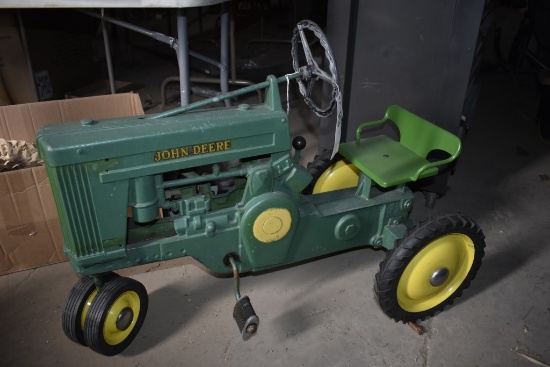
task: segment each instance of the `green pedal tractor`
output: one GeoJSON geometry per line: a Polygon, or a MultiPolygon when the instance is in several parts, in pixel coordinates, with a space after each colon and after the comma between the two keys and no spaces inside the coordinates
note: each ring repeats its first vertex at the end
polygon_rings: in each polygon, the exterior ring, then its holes
{"type": "Polygon", "coordinates": [[[453,302],[471,282],[481,264],[485,243],[481,229],[468,217],[456,214],[440,216],[414,227],[408,218],[413,206],[414,196],[407,183],[435,175],[458,156],[461,142],[456,136],[397,106],[390,106],[382,120],[359,125],[356,140],[337,145],[331,155],[322,155],[305,168],[298,162],[306,141],[298,136],[291,141],[288,116],[281,104],[279,84],[296,80],[308,105],[321,117],[338,110],[336,140],[338,144],[342,111],[333,56],[323,33],[309,20],[297,24],[292,40],[294,73],[277,78],[269,76],[265,82],[156,115],[100,120],[87,120],[44,127],[37,133],[37,143],[48,172],[63,232],[65,253],[81,279],[70,292],[62,317],[62,327],[70,339],[105,355],[117,355],[130,344],[140,330],[148,308],[148,298],[145,286],[133,279],[119,276],[113,271],[138,265],[190,256],[216,273],[233,273],[236,302],[233,314],[244,340],[257,333],[259,320],[248,297],[239,295],[239,274],[266,270],[367,245],[388,250],[375,280],[374,292],[381,309],[395,321],[412,322],[432,316],[453,302]],[[232,107],[200,108],[264,88],[265,103],[232,107]],[[332,100],[323,111],[311,99],[312,84],[320,79],[333,85],[332,100]],[[305,34],[306,30],[318,38],[330,67],[328,72],[321,69],[313,58],[305,34]],[[362,131],[393,121],[399,130],[399,141],[384,135],[364,137],[362,131]],[[445,157],[435,161],[428,156],[435,150],[445,157]],[[299,66],[298,49],[305,58],[305,66],[299,66]]]}

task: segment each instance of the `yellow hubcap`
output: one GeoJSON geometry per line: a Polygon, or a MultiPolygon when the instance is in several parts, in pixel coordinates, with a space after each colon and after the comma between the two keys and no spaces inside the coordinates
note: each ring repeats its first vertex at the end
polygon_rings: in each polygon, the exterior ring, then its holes
{"type": "Polygon", "coordinates": [[[313,194],[316,194],[358,186],[359,176],[359,172],[358,168],[350,163],[343,160],[340,160],[325,170],[318,179],[313,190],[313,194]]]}
{"type": "Polygon", "coordinates": [[[81,314],[81,327],[83,331],[84,329],[84,325],[87,314],[91,304],[97,294],[97,289],[93,291],[88,298],[85,303],[81,314]]]}
{"type": "Polygon", "coordinates": [[[291,228],[292,220],[290,212],[284,208],[270,208],[261,213],[254,222],[253,227],[253,234],[256,239],[264,243],[268,243],[277,241],[285,237],[291,228]]]}
{"type": "Polygon", "coordinates": [[[127,291],[120,295],[111,306],[104,323],[103,331],[103,335],[106,342],[111,345],[117,345],[126,339],[132,331],[138,318],[140,311],[140,299],[137,293],[133,291],[127,291]]]}
{"type": "Polygon", "coordinates": [[[473,242],[466,234],[450,234],[433,241],[417,253],[405,269],[399,281],[397,289],[397,300],[402,309],[409,312],[422,312],[437,306],[446,300],[463,283],[471,268],[474,260],[475,250],[473,242]]]}

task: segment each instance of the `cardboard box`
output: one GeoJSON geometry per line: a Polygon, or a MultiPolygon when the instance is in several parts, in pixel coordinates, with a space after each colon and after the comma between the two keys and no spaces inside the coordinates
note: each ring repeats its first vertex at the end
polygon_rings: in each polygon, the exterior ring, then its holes
{"type": "Polygon", "coordinates": [[[19,11],[19,18],[14,10],[0,10],[0,75],[12,104],[17,104],[58,99],[62,99],[65,93],[88,84],[96,80],[97,74],[93,58],[93,41],[95,32],[93,20],[89,16],[70,9],[25,9],[19,11]],[[24,30],[25,38],[21,37],[24,30]]]}
{"type": "MultiPolygon", "coordinates": [[[[0,275],[56,263],[67,260],[63,253],[63,240],[52,193],[45,169],[41,166],[8,172],[0,172],[0,275]]],[[[35,142],[35,133],[42,125],[82,120],[84,118],[100,119],[114,117],[120,117],[144,114],[140,99],[137,94],[119,94],[0,107],[0,137],[9,140],[23,140],[35,142]]]]}

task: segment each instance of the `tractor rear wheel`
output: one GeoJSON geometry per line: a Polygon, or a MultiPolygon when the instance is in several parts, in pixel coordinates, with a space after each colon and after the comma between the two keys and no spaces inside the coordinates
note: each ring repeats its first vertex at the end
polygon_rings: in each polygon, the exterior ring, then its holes
{"type": "Polygon", "coordinates": [[[139,282],[131,278],[121,277],[110,281],[102,287],[93,301],[87,314],[84,326],[84,336],[86,344],[95,351],[103,355],[112,356],[122,352],[133,340],[141,328],[148,309],[148,297],[145,287],[139,282]]]}
{"type": "Polygon", "coordinates": [[[467,288],[479,269],[484,252],[485,243],[482,231],[478,225],[468,217],[460,215],[446,215],[428,221],[415,228],[398,243],[395,248],[389,251],[381,264],[375,280],[375,296],[382,310],[394,320],[405,322],[423,320],[436,314],[452,303],[467,288]]]}
{"type": "Polygon", "coordinates": [[[315,156],[314,160],[307,165],[307,170],[312,176],[312,180],[309,186],[304,190],[304,194],[316,194],[358,186],[359,176],[359,169],[337,154],[331,159],[331,151],[324,151],[322,154],[315,156]]]}

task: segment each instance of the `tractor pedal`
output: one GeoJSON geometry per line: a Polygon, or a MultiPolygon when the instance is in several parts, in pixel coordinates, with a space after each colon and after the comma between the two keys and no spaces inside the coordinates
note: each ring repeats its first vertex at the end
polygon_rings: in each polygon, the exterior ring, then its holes
{"type": "Polygon", "coordinates": [[[257,333],[259,325],[259,319],[254,310],[251,304],[250,300],[248,296],[244,296],[237,301],[234,308],[233,316],[237,324],[242,335],[243,340],[248,340],[257,333]]]}
{"type": "Polygon", "coordinates": [[[259,319],[252,306],[248,296],[241,297],[239,281],[239,274],[235,259],[231,254],[226,257],[227,263],[231,265],[233,271],[234,283],[234,296],[237,301],[234,307],[233,316],[241,333],[243,340],[248,340],[257,333],[259,325],[259,319]]]}

